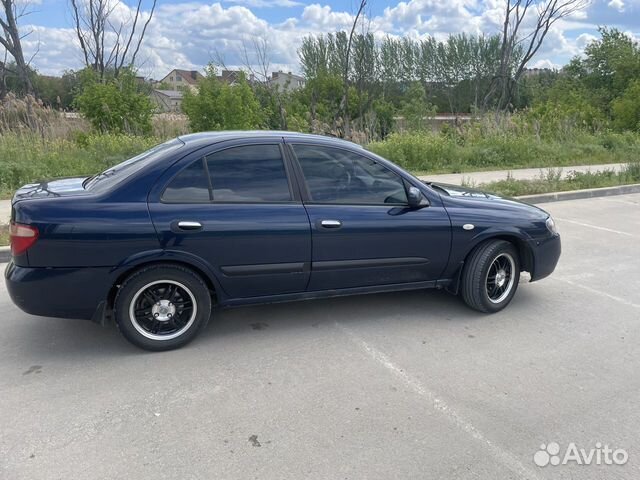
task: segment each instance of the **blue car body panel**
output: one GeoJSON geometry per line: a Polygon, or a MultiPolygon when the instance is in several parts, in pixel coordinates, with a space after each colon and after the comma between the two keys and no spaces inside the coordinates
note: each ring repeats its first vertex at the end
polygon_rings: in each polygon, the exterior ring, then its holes
{"type": "Polygon", "coordinates": [[[12,221],[38,227],[39,240],[23,254],[14,257],[4,273],[11,298],[24,311],[37,315],[101,319],[111,306],[118,287],[130,272],[149,263],[168,262],[184,264],[201,274],[222,306],[312,298],[335,295],[454,285],[468,254],[476,245],[490,238],[507,238],[519,247],[523,268],[531,272],[533,281],[552,273],[560,254],[560,238],[550,233],[545,224],[548,214],[536,207],[459,187],[425,184],[397,166],[353,144],[336,139],[284,132],[224,132],[187,135],[174,141],[143,168],[115,182],[110,188],[87,190],[82,186],[85,179],[65,179],[24,186],[14,195],[12,221]],[[268,203],[166,203],[161,200],[164,189],[184,167],[210,153],[233,146],[265,143],[278,145],[283,155],[292,194],[291,201],[268,203]],[[344,205],[313,203],[305,194],[305,183],[290,145],[299,142],[338,147],[369,157],[401,176],[410,185],[419,189],[429,204],[423,208],[411,208],[405,205],[344,205]],[[203,228],[195,232],[176,229],[176,221],[198,221],[203,228]],[[322,228],[322,220],[339,220],[340,228],[322,228]],[[474,229],[462,228],[471,223],[474,229]]]}
{"type": "Polygon", "coordinates": [[[309,291],[435,280],[439,279],[448,262],[451,234],[449,218],[443,207],[438,205],[418,210],[400,207],[362,205],[354,206],[310,204],[306,206],[311,225],[313,250],[312,273],[309,291]],[[337,229],[324,229],[320,224],[323,219],[339,219],[343,225],[337,229]]]}

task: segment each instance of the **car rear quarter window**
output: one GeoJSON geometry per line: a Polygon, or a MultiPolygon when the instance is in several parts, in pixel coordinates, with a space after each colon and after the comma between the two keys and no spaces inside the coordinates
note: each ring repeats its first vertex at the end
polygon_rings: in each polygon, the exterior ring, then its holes
{"type": "Polygon", "coordinates": [[[212,188],[213,202],[284,202],[292,200],[288,178],[279,146],[275,144],[268,145],[250,145],[230,148],[212,154],[206,157],[206,161],[212,188]]]}
{"type": "Polygon", "coordinates": [[[210,195],[209,184],[206,175],[203,161],[201,158],[185,168],[173,178],[165,190],[162,199],[164,202],[175,203],[201,203],[210,201],[210,195]]]}

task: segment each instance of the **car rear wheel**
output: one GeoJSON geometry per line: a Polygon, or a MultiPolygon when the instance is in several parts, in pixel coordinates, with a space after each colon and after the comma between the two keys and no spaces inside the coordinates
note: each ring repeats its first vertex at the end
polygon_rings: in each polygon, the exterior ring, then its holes
{"type": "Polygon", "coordinates": [[[208,322],[211,312],[211,296],[208,288],[199,275],[189,269],[176,265],[154,265],[139,270],[126,279],[118,291],[115,301],[115,315],[118,326],[124,337],[132,343],[144,349],[157,351],[174,349],[182,346],[191,341],[208,322]]]}
{"type": "Polygon", "coordinates": [[[471,254],[465,263],[462,274],[461,291],[463,299],[467,305],[476,310],[487,313],[492,313],[500,311],[510,303],[518,287],[520,271],[518,252],[512,243],[502,240],[490,240],[478,246],[471,254]]]}

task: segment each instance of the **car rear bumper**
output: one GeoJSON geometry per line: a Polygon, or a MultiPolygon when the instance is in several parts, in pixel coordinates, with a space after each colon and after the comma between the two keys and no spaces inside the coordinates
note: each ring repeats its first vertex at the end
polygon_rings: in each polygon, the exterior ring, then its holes
{"type": "Polygon", "coordinates": [[[85,319],[89,320],[95,318],[96,312],[103,308],[109,292],[110,286],[111,271],[110,267],[74,268],[34,268],[17,266],[11,261],[7,266],[5,272],[5,280],[8,292],[12,300],[20,309],[29,314],[42,316],[85,319]]]}
{"type": "Polygon", "coordinates": [[[546,239],[531,241],[530,244],[533,255],[533,267],[531,273],[531,281],[539,280],[548,276],[553,272],[558,262],[561,252],[561,241],[559,235],[554,235],[546,239]]]}

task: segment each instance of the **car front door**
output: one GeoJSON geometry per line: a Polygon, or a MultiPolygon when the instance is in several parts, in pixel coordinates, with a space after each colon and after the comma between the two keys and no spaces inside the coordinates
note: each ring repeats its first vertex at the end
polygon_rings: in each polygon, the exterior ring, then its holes
{"type": "Polygon", "coordinates": [[[448,263],[451,238],[449,217],[436,194],[429,196],[429,205],[422,208],[412,208],[408,206],[407,192],[411,182],[366,153],[321,144],[297,143],[293,139],[288,143],[300,177],[304,203],[310,220],[312,235],[312,271],[308,291],[434,281],[438,279],[448,263]]]}
{"type": "Polygon", "coordinates": [[[311,245],[309,221],[283,153],[283,144],[271,140],[265,141],[255,140],[241,144],[212,147],[209,152],[194,154],[182,160],[161,178],[155,189],[158,201],[149,201],[149,209],[163,249],[197,256],[205,261],[214,272],[228,298],[242,298],[300,292],[305,291],[309,278],[311,245]]]}

